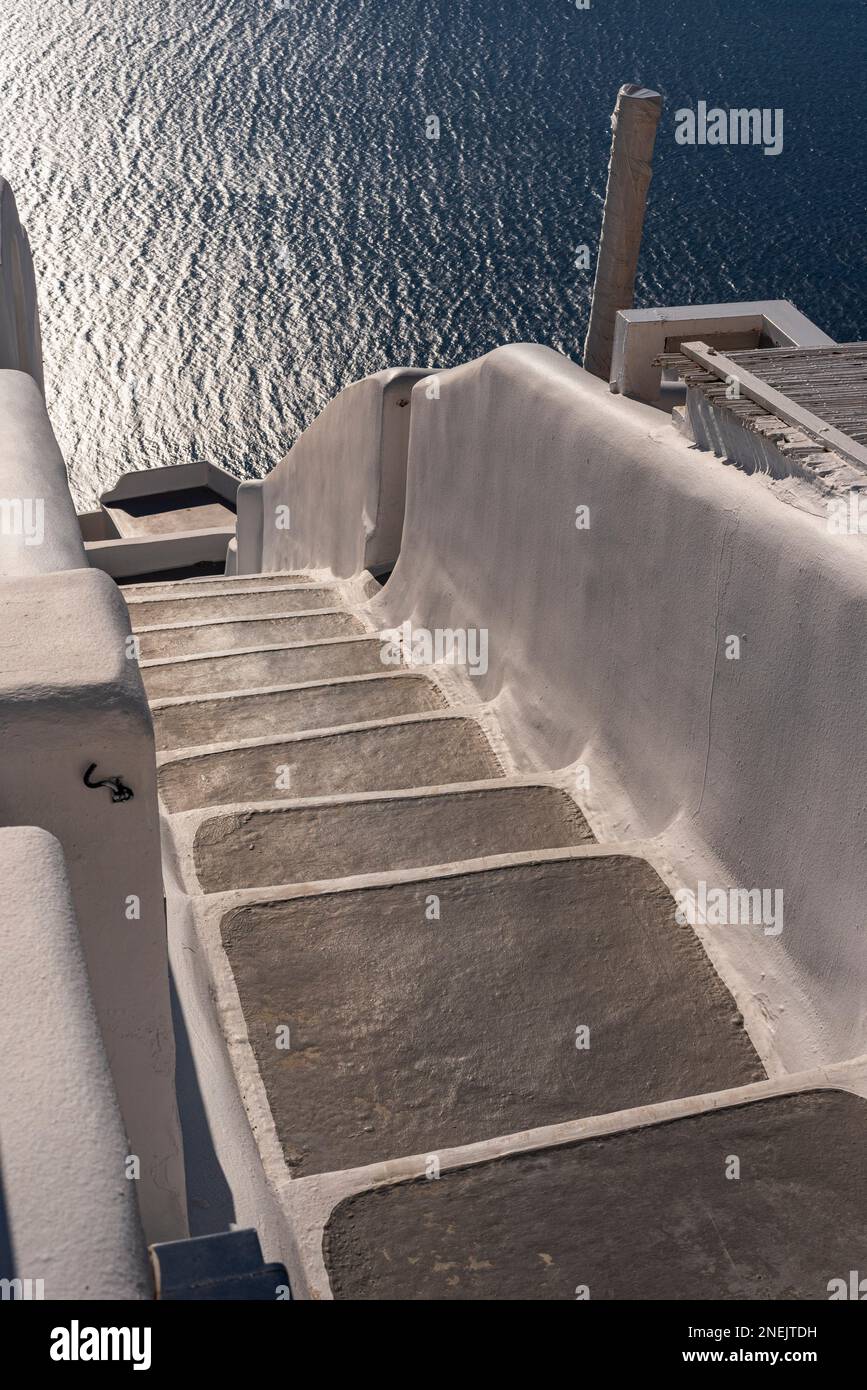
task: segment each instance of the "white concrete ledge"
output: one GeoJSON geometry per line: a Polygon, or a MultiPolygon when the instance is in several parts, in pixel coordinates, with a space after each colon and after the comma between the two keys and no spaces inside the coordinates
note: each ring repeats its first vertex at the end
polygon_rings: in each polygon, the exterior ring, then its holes
{"type": "Polygon", "coordinates": [[[93,1004],[62,849],[57,840],[41,828],[0,828],[0,875],[4,887],[0,907],[0,1050],[4,1077],[0,1091],[0,1198],[12,1247],[0,1277],[23,1280],[23,1293],[50,1299],[141,1299],[153,1297],[146,1250],[138,1213],[136,1181],[126,1177],[129,1148],[93,1004]]]}
{"type": "Polygon", "coordinates": [[[152,574],[202,563],[214,563],[224,559],[228,545],[235,535],[232,528],[220,527],[138,537],[87,541],[85,548],[87,562],[93,567],[101,570],[117,580],[129,579],[142,574],[152,574]]]}
{"type": "Polygon", "coordinates": [[[130,471],[121,475],[112,488],[100,496],[101,506],[107,507],[128,499],[160,495],[196,487],[206,487],[230,502],[234,502],[239,482],[220,468],[208,462],[177,464],[155,468],[130,471]]]}
{"type": "Polygon", "coordinates": [[[648,403],[658,403],[661,395],[661,369],[653,360],[666,350],[666,341],[671,338],[695,338],[710,342],[720,335],[752,335],[757,347],[761,336],[777,346],[828,346],[834,341],[787,300],[764,300],[709,305],[669,306],[618,311],[616,320],[610,377],[611,389],[620,394],[648,403]]]}

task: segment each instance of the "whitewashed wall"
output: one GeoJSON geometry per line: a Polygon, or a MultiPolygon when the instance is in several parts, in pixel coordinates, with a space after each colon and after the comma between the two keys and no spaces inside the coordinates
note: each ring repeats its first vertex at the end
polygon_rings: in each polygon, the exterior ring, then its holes
{"type": "Polygon", "coordinates": [[[126,1175],[129,1148],[93,1004],[63,853],[58,841],[42,829],[26,827],[0,830],[0,967],[0,1050],[3,1060],[3,1083],[0,1087],[0,1170],[4,1224],[9,1238],[0,1277],[25,1281],[20,1292],[47,1299],[132,1299],[152,1297],[152,1284],[136,1198],[138,1184],[126,1175]]]}

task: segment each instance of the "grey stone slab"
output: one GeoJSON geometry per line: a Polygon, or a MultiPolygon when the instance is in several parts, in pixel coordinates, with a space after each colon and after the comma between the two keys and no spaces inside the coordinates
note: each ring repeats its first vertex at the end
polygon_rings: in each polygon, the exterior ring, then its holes
{"type": "Polygon", "coordinates": [[[203,694],[212,694],[338,677],[382,672],[381,643],[377,637],[366,640],[299,645],[293,647],[197,660],[178,660],[154,667],[142,666],[142,677],[149,698],[203,694]]]}
{"type": "Polygon", "coordinates": [[[132,626],[137,630],[145,627],[253,616],[259,614],[290,614],[294,612],[340,606],[333,589],[310,587],[279,589],[273,586],[265,590],[251,590],[239,593],[219,592],[213,595],[151,599],[130,603],[129,607],[132,626]]]}
{"type": "Polygon", "coordinates": [[[510,787],[325,806],[223,814],[201,823],[194,842],[195,866],[202,892],[215,892],[238,888],[306,882],[395,869],[443,864],[488,855],[576,845],[594,840],[580,809],[565,792],[549,787],[510,787]]]}
{"type": "Polygon", "coordinates": [[[171,813],[205,806],[251,801],[393,789],[495,777],[503,773],[480,727],[473,719],[457,718],[391,725],[211,753],[167,763],[159,769],[159,790],[171,813]]]}
{"type": "Polygon", "coordinates": [[[325,1231],[324,1250],[334,1296],[340,1299],[505,1300],[574,1300],[581,1285],[593,1300],[826,1300],[830,1281],[867,1270],[867,1110],[863,1099],[843,1092],[819,1091],[764,1101],[555,1149],[517,1156],[351,1197],[336,1208],[325,1231]],[[730,1155],[740,1160],[740,1178],[725,1178],[730,1155]]]}
{"type": "Polygon", "coordinates": [[[734,1003],[689,927],[676,924],[672,897],[658,876],[643,859],[615,855],[521,866],[236,908],[222,919],[222,936],[286,1160],[299,1174],[341,1169],[502,1135],[533,1127],[752,1082],[765,1076],[734,1003]],[[291,1050],[278,1049],[276,1028],[290,1025],[291,1050]],[[578,1026],[589,1027],[589,1050],[575,1047],[578,1026]],[[428,919],[437,898],[440,919],[428,919]]]}
{"type": "Polygon", "coordinates": [[[213,577],[164,582],[157,580],[146,582],[130,580],[119,586],[124,595],[134,598],[175,597],[181,595],[188,596],[196,594],[214,594],[228,590],[240,588],[260,589],[292,583],[315,583],[304,572],[282,572],[282,573],[230,576],[220,575],[213,577]]]}
{"type": "Polygon", "coordinates": [[[203,624],[199,626],[166,628],[140,633],[138,638],[141,658],[145,660],[231,650],[237,648],[329,638],[364,633],[363,624],[351,614],[340,612],[323,612],[289,617],[254,619],[247,621],[227,621],[203,624]]]}
{"type": "Polygon", "coordinates": [[[235,524],[235,506],[208,487],[194,487],[166,492],[126,498],[106,505],[105,510],[113,520],[121,537],[153,536],[193,530],[224,527],[232,528],[235,524]]]}
{"type": "Polygon", "coordinates": [[[410,675],[313,686],[305,688],[206,700],[170,706],[153,711],[157,748],[175,749],[211,743],[230,742],[233,737],[266,737],[270,734],[281,735],[347,724],[443,709],[446,703],[434,683],[423,677],[410,675]]]}

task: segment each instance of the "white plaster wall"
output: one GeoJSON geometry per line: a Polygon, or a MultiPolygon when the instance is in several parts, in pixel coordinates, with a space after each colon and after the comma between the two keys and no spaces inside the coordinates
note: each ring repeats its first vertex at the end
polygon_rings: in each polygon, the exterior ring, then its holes
{"type": "Polygon", "coordinates": [[[0,907],[0,1048],[3,1076],[0,1097],[0,1194],[13,1258],[0,1269],[0,1277],[43,1280],[45,1299],[136,1299],[153,1297],[147,1257],[136,1201],[136,1183],[125,1176],[125,1158],[129,1150],[93,1005],[61,845],[42,828],[0,829],[0,877],[4,886],[0,907]]]}
{"type": "Polygon", "coordinates": [[[343,578],[363,569],[393,564],[399,549],[403,515],[407,443],[412,385],[425,373],[416,369],[391,369],[361,380],[339,393],[262,483],[242,484],[238,494],[238,569],[240,573],[326,567],[343,578]],[[276,508],[289,506],[288,529],[285,515],[276,508]]]}
{"type": "Polygon", "coordinates": [[[174,1086],[175,1051],[170,1010],[153,729],[130,634],[127,608],[116,585],[100,571],[84,569],[2,581],[0,588],[0,739],[3,750],[3,775],[0,781],[0,825],[41,825],[57,837],[64,849],[98,1019],[117,1089],[132,1152],[141,1157],[142,1175],[137,1188],[147,1240],[181,1238],[186,1232],[183,1162],[174,1086]],[[118,775],[135,791],[132,801],[113,803],[108,788],[88,789],[81,779],[90,762],[97,762],[96,778],[118,775]],[[132,897],[139,900],[139,917],[130,916],[132,897]]]}
{"type": "Polygon", "coordinates": [[[79,525],[69,490],[65,464],[56,440],[37,383],[28,375],[18,370],[0,370],[0,504],[25,504],[30,518],[36,519],[38,505],[42,518],[42,539],[35,544],[36,530],[31,527],[31,540],[15,523],[14,513],[6,507],[7,521],[0,520],[0,575],[33,574],[84,567],[87,563],[79,525]]]}
{"type": "Polygon", "coordinates": [[[760,995],[765,972],[786,985],[761,1003],[793,1064],[847,1057],[865,1051],[867,976],[865,809],[867,736],[862,732],[867,641],[867,559],[860,545],[828,534],[821,519],[786,506],[751,479],[687,445],[655,409],[610,394],[606,385],[546,348],[515,345],[440,375],[440,400],[414,391],[406,517],[400,558],[388,586],[370,607],[376,623],[489,630],[489,671],[471,684],[497,711],[526,766],[564,767],[580,759],[611,792],[621,834],[663,836],[685,873],[726,872],[737,885],[785,890],[785,933],[743,948],[741,962],[760,995]],[[741,659],[725,659],[728,635],[742,637],[741,659]],[[575,529],[576,507],[590,507],[590,529],[575,529]],[[799,1022],[791,1021],[795,996],[803,1002],[799,1022]]]}

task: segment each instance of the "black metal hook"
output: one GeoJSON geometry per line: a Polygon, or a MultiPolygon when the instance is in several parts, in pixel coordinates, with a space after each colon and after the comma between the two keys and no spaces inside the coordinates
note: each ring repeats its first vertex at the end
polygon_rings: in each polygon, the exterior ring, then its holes
{"type": "Polygon", "coordinates": [[[91,789],[95,789],[105,786],[111,787],[111,798],[113,802],[123,802],[133,798],[134,793],[131,788],[124,784],[119,776],[95,781],[90,780],[92,774],[98,765],[94,762],[88,766],[83,778],[84,785],[91,789]]]}

